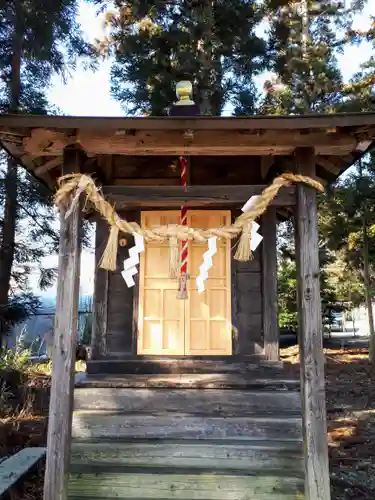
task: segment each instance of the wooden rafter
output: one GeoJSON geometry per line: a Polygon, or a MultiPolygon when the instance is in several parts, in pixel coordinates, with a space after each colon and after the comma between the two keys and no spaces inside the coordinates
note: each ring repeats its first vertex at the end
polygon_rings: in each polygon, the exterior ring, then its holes
{"type": "Polygon", "coordinates": [[[34,171],[36,176],[42,175],[43,174],[61,165],[62,163],[62,157],[57,157],[47,161],[43,164],[37,167],[36,167],[34,171]]]}
{"type": "Polygon", "coordinates": [[[336,175],[340,172],[340,166],[339,166],[335,164],[330,160],[320,155],[319,154],[316,158],[316,163],[324,168],[330,172],[336,175]]]}

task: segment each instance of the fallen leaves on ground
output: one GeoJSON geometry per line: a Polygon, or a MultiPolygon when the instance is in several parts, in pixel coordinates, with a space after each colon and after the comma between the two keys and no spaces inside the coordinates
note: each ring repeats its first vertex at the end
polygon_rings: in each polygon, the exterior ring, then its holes
{"type": "MultiPolygon", "coordinates": [[[[50,377],[44,374],[33,372],[22,373],[3,370],[0,374],[0,381],[6,389],[2,395],[2,412],[0,416],[0,462],[26,447],[46,446],[48,409],[49,399],[50,377]]],[[[28,474],[20,490],[12,492],[11,500],[42,500],[43,494],[44,463],[32,474],[28,474]]]]}
{"type": "MultiPolygon", "coordinates": [[[[327,421],[332,491],[332,500],[373,500],[375,496],[375,407],[374,388],[375,378],[368,361],[368,349],[362,348],[324,348],[325,362],[327,421]]],[[[298,346],[281,349],[281,358],[288,365],[288,369],[299,373],[299,350],[298,346]]]]}

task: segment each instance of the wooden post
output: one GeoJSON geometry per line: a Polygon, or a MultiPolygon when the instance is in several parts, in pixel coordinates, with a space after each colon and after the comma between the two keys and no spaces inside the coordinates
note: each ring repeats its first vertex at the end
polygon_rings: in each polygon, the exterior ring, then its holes
{"type": "Polygon", "coordinates": [[[98,358],[106,354],[107,348],[106,342],[107,326],[108,283],[109,281],[108,271],[98,267],[107,242],[109,233],[107,222],[101,217],[96,218],[95,249],[95,270],[94,287],[93,310],[93,324],[91,344],[92,354],[92,359],[98,358]]]}
{"type": "MultiPolygon", "coordinates": [[[[330,488],[328,454],[325,398],[324,361],[322,338],[323,338],[320,294],[316,191],[307,185],[297,184],[297,204],[295,221],[296,235],[297,287],[298,300],[301,384],[301,397],[303,417],[303,429],[305,472],[305,500],[330,500],[330,488]]],[[[304,175],[314,177],[315,171],[315,158],[313,148],[296,149],[296,158],[297,172],[304,175]]]]}
{"type": "Polygon", "coordinates": [[[263,237],[262,250],[262,284],[263,306],[263,329],[264,351],[265,355],[268,360],[275,361],[279,361],[279,339],[278,316],[277,287],[277,236],[276,238],[277,224],[276,211],[274,207],[269,207],[262,218],[262,233],[263,237]]]}
{"type": "MultiPolygon", "coordinates": [[[[52,383],[51,387],[47,445],[47,452],[44,491],[44,500],[66,500],[71,438],[76,340],[77,338],[80,262],[81,209],[78,203],[66,221],[65,218],[66,207],[60,207],[60,237],[57,294],[53,353],[52,360],[52,383]]],[[[82,152],[72,148],[65,148],[63,159],[63,174],[79,172],[82,152]]]]}

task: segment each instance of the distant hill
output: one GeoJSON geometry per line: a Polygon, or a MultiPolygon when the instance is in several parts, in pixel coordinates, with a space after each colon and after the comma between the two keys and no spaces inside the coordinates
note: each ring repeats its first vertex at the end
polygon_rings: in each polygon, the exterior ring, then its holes
{"type": "MultiPolygon", "coordinates": [[[[56,307],[56,297],[48,296],[39,297],[42,304],[38,311],[37,315],[46,314],[54,314],[56,307]]],[[[80,313],[88,312],[92,312],[92,295],[84,295],[79,298],[79,304],[78,308],[80,313]]]]}
{"type": "MultiPolygon", "coordinates": [[[[39,355],[46,353],[47,347],[52,341],[54,328],[54,318],[56,307],[56,298],[48,296],[40,296],[41,306],[37,313],[29,318],[25,321],[16,325],[9,334],[7,338],[7,346],[13,349],[22,339],[22,344],[29,348],[30,347],[34,354],[39,355]]],[[[92,311],[92,296],[88,295],[84,295],[79,298],[79,306],[78,310],[79,316],[78,334],[79,338],[85,326],[88,317],[92,311]]]]}

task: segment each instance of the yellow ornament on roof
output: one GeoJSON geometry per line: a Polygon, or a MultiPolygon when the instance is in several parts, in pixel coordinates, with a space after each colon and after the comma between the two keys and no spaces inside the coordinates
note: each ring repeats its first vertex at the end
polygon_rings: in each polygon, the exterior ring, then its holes
{"type": "Polygon", "coordinates": [[[179,105],[194,105],[195,103],[191,100],[193,89],[192,84],[190,81],[184,80],[186,81],[181,81],[177,83],[176,88],[176,93],[178,100],[179,101],[174,104],[179,105]]]}

